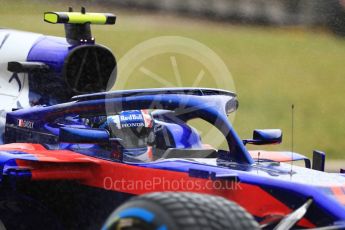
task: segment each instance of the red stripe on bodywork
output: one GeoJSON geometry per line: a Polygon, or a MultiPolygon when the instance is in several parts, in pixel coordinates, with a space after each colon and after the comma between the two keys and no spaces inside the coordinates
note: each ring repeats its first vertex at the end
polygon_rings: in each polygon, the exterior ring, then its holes
{"type": "Polygon", "coordinates": [[[37,159],[36,161],[30,160],[26,160],[16,159],[16,164],[21,168],[30,170],[32,180],[84,180],[92,177],[93,167],[94,167],[101,162],[97,159],[93,158],[67,150],[48,150],[43,146],[39,144],[13,143],[13,144],[0,145],[0,150],[5,151],[19,151],[27,153],[33,155],[37,159]]]}
{"type": "Polygon", "coordinates": [[[249,152],[252,158],[256,159],[260,158],[261,159],[267,159],[272,161],[281,162],[287,162],[291,161],[291,156],[289,156],[281,152],[277,151],[263,151],[253,150],[249,152]]]}
{"type": "Polygon", "coordinates": [[[12,143],[10,144],[0,145],[0,150],[23,150],[27,151],[26,150],[30,151],[31,150],[48,150],[45,148],[40,144],[36,144],[20,143],[12,143]]]}
{"type": "Polygon", "coordinates": [[[43,146],[39,144],[30,144],[16,143],[12,144],[0,145],[0,151],[21,151],[32,155],[36,157],[38,161],[42,162],[67,163],[100,163],[100,161],[96,158],[94,158],[67,150],[48,150],[43,146]]]}
{"type": "Polygon", "coordinates": [[[345,205],[345,194],[343,190],[343,187],[332,187],[331,189],[335,197],[341,204],[345,205]]]}
{"type": "Polygon", "coordinates": [[[92,177],[92,170],[90,169],[90,165],[84,165],[81,163],[76,164],[74,163],[70,164],[64,163],[60,164],[54,163],[45,163],[43,164],[40,162],[21,160],[16,160],[17,165],[22,168],[29,169],[31,172],[31,179],[34,180],[77,180],[82,181],[92,177]]]}
{"type": "MultiPolygon", "coordinates": [[[[17,160],[18,166],[30,169],[33,180],[55,180],[59,179],[68,180],[78,180],[83,184],[104,189],[139,195],[150,192],[169,191],[186,191],[210,194],[224,197],[237,203],[249,211],[252,215],[263,218],[270,215],[286,215],[292,212],[290,208],[270,194],[258,186],[249,184],[233,182],[226,180],[214,180],[190,177],[187,173],[129,165],[121,163],[98,159],[73,152],[65,150],[47,150],[43,146],[34,144],[9,144],[0,146],[0,150],[16,151],[22,151],[34,155],[39,161],[17,160]]],[[[298,224],[302,227],[316,227],[310,221],[303,219],[298,224]]]]}
{"type": "MultiPolygon", "coordinates": [[[[98,176],[90,180],[84,182],[85,184],[96,187],[138,195],[150,192],[171,191],[185,191],[210,194],[224,197],[228,199],[236,202],[243,207],[253,215],[259,217],[263,217],[274,214],[281,215],[286,215],[292,212],[290,208],[262,189],[259,186],[222,180],[213,181],[208,179],[195,178],[191,178],[187,173],[148,168],[126,165],[120,163],[110,162],[103,162],[94,174],[98,176]]],[[[306,219],[302,219],[298,225],[302,227],[315,227],[315,225],[306,219]]]]}

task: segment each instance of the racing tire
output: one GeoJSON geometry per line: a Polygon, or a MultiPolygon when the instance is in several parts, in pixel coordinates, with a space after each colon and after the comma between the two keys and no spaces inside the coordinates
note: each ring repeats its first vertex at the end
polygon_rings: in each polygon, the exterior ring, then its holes
{"type": "Polygon", "coordinates": [[[163,192],[159,193],[150,193],[132,198],[114,211],[107,220],[103,228],[105,230],[186,230],[222,230],[226,229],[230,230],[259,229],[259,225],[250,214],[237,204],[221,197],[194,193],[184,192],[179,193],[175,192],[163,192]]]}

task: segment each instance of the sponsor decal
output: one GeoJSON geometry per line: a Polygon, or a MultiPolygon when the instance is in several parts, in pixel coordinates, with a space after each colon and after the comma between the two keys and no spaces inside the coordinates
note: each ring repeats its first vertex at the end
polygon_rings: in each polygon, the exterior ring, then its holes
{"type": "Polygon", "coordinates": [[[143,118],[141,114],[130,114],[128,115],[120,115],[120,120],[123,121],[127,121],[140,120],[138,121],[143,120],[143,118]]]}
{"type": "Polygon", "coordinates": [[[26,120],[20,119],[18,119],[18,127],[33,129],[34,125],[34,123],[35,122],[26,120]]]}
{"type": "Polygon", "coordinates": [[[125,123],[120,126],[123,128],[138,127],[142,127],[146,124],[139,122],[135,122],[137,123],[125,123]]]}
{"type": "Polygon", "coordinates": [[[134,111],[123,111],[119,116],[120,118],[121,128],[129,128],[144,127],[145,125],[144,119],[143,116],[140,111],[132,110],[134,111]]]}
{"type": "Polygon", "coordinates": [[[151,115],[147,112],[145,112],[137,110],[131,110],[129,111],[123,111],[118,115],[114,115],[107,118],[108,123],[114,125],[119,129],[123,128],[127,128],[148,127],[152,127],[153,123],[151,115]]]}

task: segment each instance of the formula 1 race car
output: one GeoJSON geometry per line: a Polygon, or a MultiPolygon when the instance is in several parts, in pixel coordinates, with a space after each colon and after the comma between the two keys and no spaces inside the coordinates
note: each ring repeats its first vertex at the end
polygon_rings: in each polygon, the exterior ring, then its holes
{"type": "Polygon", "coordinates": [[[103,46],[95,45],[90,32],[90,23],[115,24],[115,16],[108,14],[91,14],[82,9],[82,13],[68,12],[50,12],[45,14],[45,20],[52,23],[65,23],[67,39],[46,36],[3,29],[0,30],[0,60],[8,69],[0,69],[0,78],[15,82],[20,91],[26,88],[27,94],[19,98],[11,109],[3,108],[6,113],[3,138],[4,144],[0,145],[1,186],[0,191],[0,229],[153,229],[165,230],[210,229],[291,229],[300,228],[345,229],[345,174],[324,172],[325,154],[315,150],[312,162],[300,154],[288,152],[250,151],[246,149],[247,144],[261,145],[278,144],[282,141],[282,133],[279,129],[255,130],[252,139],[241,140],[228,120],[228,115],[237,110],[238,104],[236,94],[223,90],[200,88],[178,88],[144,89],[106,92],[108,83],[115,71],[116,61],[111,52],[103,46]],[[228,146],[227,150],[216,149],[202,142],[200,135],[188,122],[195,119],[200,119],[211,124],[221,132],[228,146]],[[290,161],[304,161],[304,166],[290,165],[290,161]],[[18,44],[18,37],[27,37],[27,42],[18,44]],[[26,104],[21,102],[27,98],[26,104]]]}

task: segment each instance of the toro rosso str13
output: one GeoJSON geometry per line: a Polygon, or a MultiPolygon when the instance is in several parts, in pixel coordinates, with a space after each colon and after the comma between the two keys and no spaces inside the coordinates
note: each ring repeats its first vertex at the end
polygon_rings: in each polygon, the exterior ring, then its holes
{"type": "Polygon", "coordinates": [[[228,115],[237,110],[238,102],[235,93],[215,89],[193,88],[145,89],[107,92],[106,87],[116,65],[115,57],[108,49],[95,43],[90,31],[90,24],[115,24],[115,16],[108,14],[89,14],[83,9],[81,13],[69,12],[50,12],[45,14],[45,20],[52,23],[65,23],[66,39],[4,29],[0,29],[1,82],[8,85],[9,92],[1,96],[5,103],[2,145],[0,147],[1,184],[0,195],[0,227],[7,229],[153,229],[161,230],[213,229],[293,229],[300,228],[343,229],[345,225],[345,178],[343,174],[324,172],[325,154],[315,150],[312,162],[300,154],[287,152],[247,151],[246,144],[264,145],[281,143],[282,132],[276,129],[254,130],[252,139],[241,140],[228,120],[228,115]],[[188,122],[195,119],[200,119],[213,125],[223,136],[228,146],[227,150],[216,149],[202,142],[200,135],[188,122]],[[289,165],[289,161],[303,161],[305,166],[289,165]],[[26,37],[25,44],[18,42],[20,38],[26,37]]]}

